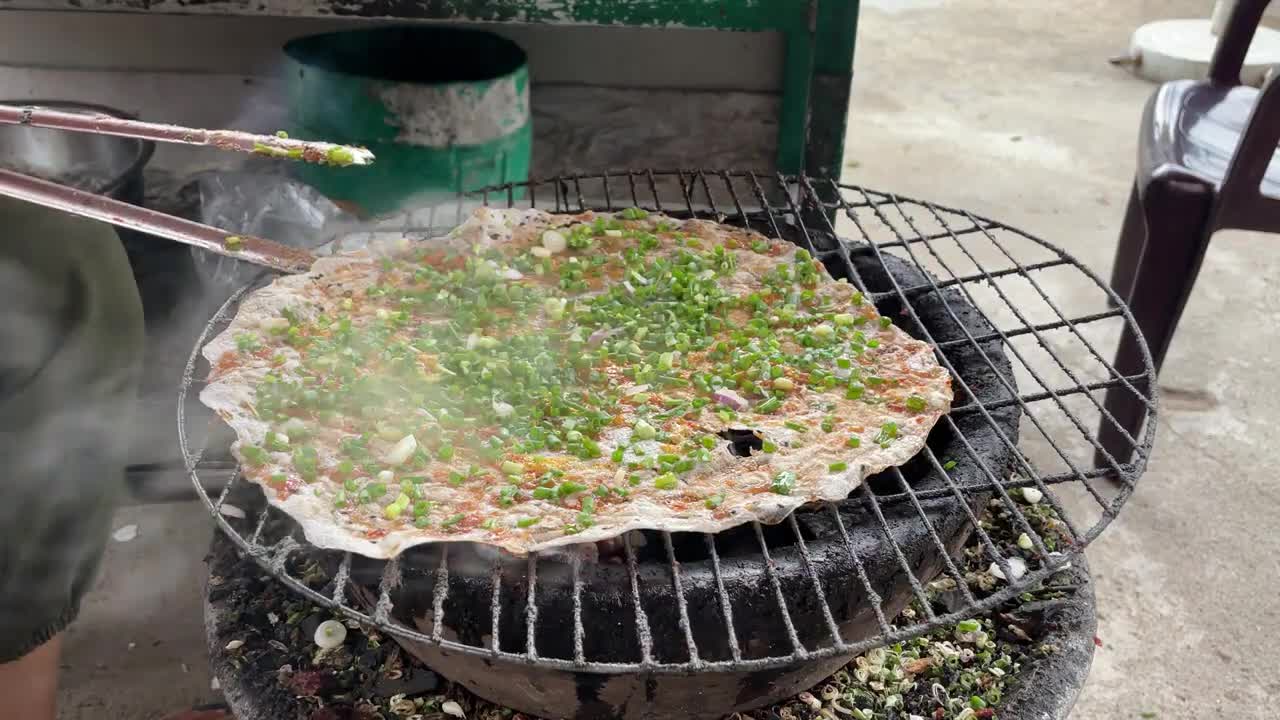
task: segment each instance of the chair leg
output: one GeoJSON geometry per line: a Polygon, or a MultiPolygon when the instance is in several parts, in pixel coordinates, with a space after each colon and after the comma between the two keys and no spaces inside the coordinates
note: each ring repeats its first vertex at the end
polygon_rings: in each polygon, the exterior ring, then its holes
{"type": "Polygon", "coordinates": [[[1136,181],[1131,187],[1131,191],[1121,232],[1119,238],[1110,281],[1110,286],[1123,302],[1129,302],[1137,267],[1147,236],[1147,230],[1141,200],[1136,181]]]}
{"type": "MultiPolygon", "coordinates": [[[[1136,262],[1129,307],[1141,335],[1137,334],[1127,323],[1121,338],[1114,365],[1119,374],[1130,376],[1145,373],[1146,367],[1140,341],[1145,338],[1157,376],[1199,271],[1211,233],[1208,225],[1214,197],[1212,190],[1199,185],[1177,182],[1155,183],[1147,193],[1144,214],[1150,241],[1136,262]]],[[[1098,452],[1094,460],[1098,468],[1111,467],[1108,452],[1117,464],[1133,460],[1134,444],[1129,438],[1138,439],[1148,400],[1125,387],[1118,386],[1107,389],[1104,406],[1116,421],[1102,417],[1099,438],[1106,452],[1098,452]]],[[[1154,390],[1136,381],[1133,386],[1148,398],[1154,390]]]]}

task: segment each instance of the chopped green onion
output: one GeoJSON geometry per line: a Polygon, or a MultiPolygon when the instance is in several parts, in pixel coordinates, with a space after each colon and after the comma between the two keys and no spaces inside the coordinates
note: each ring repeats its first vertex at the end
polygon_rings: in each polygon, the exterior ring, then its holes
{"type": "Polygon", "coordinates": [[[830,464],[828,468],[829,472],[841,472],[847,469],[848,466],[846,462],[836,462],[830,464]]]}
{"type": "Polygon", "coordinates": [[[678,479],[674,473],[668,472],[656,477],[654,481],[654,485],[657,489],[664,490],[671,490],[676,488],[678,484],[678,479]]]}
{"type": "Polygon", "coordinates": [[[777,474],[772,481],[770,488],[772,493],[784,495],[789,495],[794,488],[796,477],[794,473],[789,471],[784,471],[777,474]]]}
{"type": "Polygon", "coordinates": [[[502,472],[506,475],[512,475],[516,476],[523,475],[525,469],[523,465],[512,461],[504,461],[501,466],[502,472]]]}
{"type": "Polygon", "coordinates": [[[781,407],[781,400],[776,397],[770,397],[756,407],[756,412],[763,414],[772,413],[781,407]]]}
{"type": "Polygon", "coordinates": [[[640,208],[632,207],[624,210],[619,213],[620,217],[625,220],[642,220],[648,217],[648,212],[640,208]]]}
{"type": "Polygon", "coordinates": [[[529,528],[539,523],[541,519],[540,517],[527,517],[517,520],[516,526],[520,528],[529,528]]]}
{"type": "Polygon", "coordinates": [[[905,404],[907,408],[915,412],[923,411],[927,405],[926,401],[921,396],[912,395],[906,399],[905,404]]]}
{"type": "Polygon", "coordinates": [[[563,481],[556,489],[557,496],[562,498],[585,491],[588,489],[585,485],[571,481],[563,481]]]}
{"type": "Polygon", "coordinates": [[[877,438],[877,442],[884,444],[898,437],[898,428],[896,423],[892,422],[886,422],[881,427],[880,433],[877,438]]]}
{"type": "Polygon", "coordinates": [[[856,437],[849,437],[846,442],[846,446],[850,448],[856,448],[860,447],[861,443],[860,438],[856,437]]]}
{"type": "Polygon", "coordinates": [[[796,432],[806,432],[810,429],[806,425],[792,421],[785,421],[783,426],[796,432]]]}
{"type": "Polygon", "coordinates": [[[778,446],[772,441],[764,440],[762,443],[762,451],[766,453],[773,453],[778,450],[778,446]]]}
{"type": "Polygon", "coordinates": [[[633,426],[633,438],[641,441],[650,440],[657,436],[656,429],[642,418],[633,426]]]}
{"type": "Polygon", "coordinates": [[[953,469],[957,466],[957,462],[954,460],[949,460],[943,464],[943,470],[949,471],[953,469]]]}
{"type": "Polygon", "coordinates": [[[260,447],[249,445],[243,445],[240,449],[240,453],[249,464],[255,466],[265,464],[269,458],[267,452],[260,447]]]}
{"type": "Polygon", "coordinates": [[[724,500],[724,496],[721,494],[716,494],[707,498],[704,505],[709,509],[714,509],[720,506],[724,500]]]}
{"type": "Polygon", "coordinates": [[[519,486],[515,485],[507,485],[499,490],[498,497],[498,504],[503,507],[508,507],[512,505],[518,496],[519,490],[519,486]]]}
{"type": "Polygon", "coordinates": [[[465,518],[465,514],[461,513],[457,513],[444,520],[441,524],[442,527],[450,527],[457,524],[465,518]]]}
{"type": "Polygon", "coordinates": [[[879,320],[879,322],[881,329],[885,329],[889,328],[892,324],[892,320],[890,318],[882,316],[879,320]]]}
{"type": "Polygon", "coordinates": [[[615,463],[620,463],[623,461],[625,454],[625,449],[622,447],[617,447],[612,451],[611,456],[611,461],[615,463]]]}

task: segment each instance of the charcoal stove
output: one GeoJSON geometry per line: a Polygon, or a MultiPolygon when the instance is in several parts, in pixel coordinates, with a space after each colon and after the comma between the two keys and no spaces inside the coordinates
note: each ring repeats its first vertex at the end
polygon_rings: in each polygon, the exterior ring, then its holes
{"type": "Polygon", "coordinates": [[[555,211],[616,210],[631,206],[742,225],[797,243],[822,260],[833,275],[849,279],[910,334],[932,344],[953,376],[957,396],[951,413],[938,422],[924,450],[904,466],[877,475],[843,501],[806,508],[773,527],[754,523],[714,535],[642,532],[623,537],[615,553],[584,561],[584,553],[516,559],[470,545],[426,545],[385,563],[308,546],[295,524],[264,504],[243,521],[220,512],[239,480],[216,491],[201,465],[206,450],[191,443],[185,402],[200,366],[198,349],[227,323],[248,287],[233,295],[207,326],[187,366],[178,406],[180,440],[194,486],[230,540],[282,582],[316,604],[385,631],[428,666],[493,702],[543,717],[710,718],[771,702],[815,683],[862,650],[908,638],[989,610],[1059,570],[1107,526],[1131,493],[1150,452],[1156,413],[1153,371],[1121,376],[1101,352],[1133,318],[1098,277],[1065,252],[1017,230],[973,214],[830,181],[746,173],[640,172],[556,178],[489,189],[405,220],[404,232],[426,236],[448,229],[475,204],[534,207],[555,211]],[[1097,394],[1118,385],[1143,398],[1150,417],[1129,462],[1119,463],[1097,441],[1097,426],[1114,423],[1097,394]],[[976,520],[982,506],[994,500],[1018,516],[1036,556],[1026,567],[1000,554],[976,520]],[[972,596],[952,557],[974,532],[1007,584],[981,601],[972,596]],[[1026,496],[1039,497],[1061,516],[1070,545],[1050,548],[1023,517],[1026,496]],[[958,581],[962,605],[941,615],[925,600],[925,585],[939,575],[958,581]],[[924,611],[909,625],[889,623],[914,598],[924,611]],[[1061,309],[1064,296],[1082,311],[1072,316],[1061,309]]]}

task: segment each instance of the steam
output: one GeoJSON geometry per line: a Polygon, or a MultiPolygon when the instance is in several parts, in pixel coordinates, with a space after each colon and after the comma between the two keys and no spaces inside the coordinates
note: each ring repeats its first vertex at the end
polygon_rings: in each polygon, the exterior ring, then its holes
{"type": "MultiPolygon", "coordinates": [[[[422,242],[446,235],[482,204],[478,199],[464,199],[452,191],[423,191],[401,202],[394,212],[377,218],[358,218],[318,192],[289,178],[289,165],[278,160],[237,157],[238,168],[203,172],[197,179],[202,206],[201,221],[232,233],[257,235],[322,254],[369,249],[377,251],[402,249],[407,242],[422,242]]],[[[172,345],[178,356],[185,357],[205,323],[230,293],[262,276],[258,269],[223,257],[196,252],[193,257],[201,281],[190,286],[182,323],[165,330],[160,344],[172,345]]],[[[267,134],[288,126],[282,83],[273,80],[261,83],[242,108],[220,126],[267,134]]],[[[486,545],[450,544],[451,572],[488,577],[495,561],[524,563],[486,545]]],[[[549,559],[593,562],[598,558],[595,544],[548,552],[549,559]]],[[[148,419],[172,437],[172,411],[148,419]]],[[[326,115],[340,119],[348,110],[330,98],[326,115]]],[[[502,398],[494,398],[495,412],[508,403],[502,398]]],[[[350,138],[308,137],[304,139],[345,141],[350,138]]],[[[551,252],[564,249],[556,246],[553,238],[551,252]]]]}

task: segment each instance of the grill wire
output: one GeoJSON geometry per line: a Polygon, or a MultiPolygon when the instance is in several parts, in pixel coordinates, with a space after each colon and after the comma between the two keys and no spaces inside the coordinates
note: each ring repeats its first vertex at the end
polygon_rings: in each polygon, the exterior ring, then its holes
{"type": "Polygon", "coordinates": [[[1145,468],[1156,426],[1155,379],[1148,355],[1144,372],[1126,377],[1113,368],[1107,354],[1125,324],[1134,325],[1128,310],[1099,277],[1066,252],[1006,225],[962,211],[829,180],[742,172],[632,172],[572,176],[492,188],[405,218],[399,231],[424,237],[450,229],[477,204],[568,212],[638,208],[747,226],[797,243],[866,292],[850,253],[869,252],[882,265],[891,254],[922,270],[923,283],[904,285],[890,272],[891,289],[866,294],[877,303],[897,306],[952,374],[958,403],[938,424],[958,438],[968,457],[941,458],[927,445],[918,457],[943,479],[943,487],[916,491],[901,467],[887,471],[893,487],[876,493],[865,483],[844,502],[863,506],[905,575],[924,615],[896,625],[884,610],[851,534],[867,529],[850,527],[833,502],[811,511],[829,513],[855,572],[846,582],[859,584],[871,603],[877,631],[868,637],[843,638],[795,513],[786,520],[830,640],[806,646],[797,632],[764,528],[754,524],[759,562],[790,644],[790,651],[749,658],[737,628],[714,535],[703,536],[731,656],[724,659],[701,658],[685,602],[680,563],[670,533],[661,533],[672,593],[677,599],[678,627],[652,627],[642,601],[636,549],[627,535],[622,540],[640,659],[632,663],[595,658],[585,653],[581,561],[571,561],[572,617],[539,617],[539,556],[529,555],[521,582],[526,597],[503,596],[504,579],[512,570],[496,560],[489,571],[491,632],[487,642],[472,644],[445,637],[451,549],[442,543],[431,600],[432,628],[425,633],[393,618],[392,592],[403,581],[401,561],[385,563],[371,612],[362,611],[349,595],[353,557],[335,552],[331,594],[318,592],[289,561],[298,551],[320,552],[294,537],[264,538],[264,529],[280,512],[268,506],[238,529],[222,512],[229,494],[249,484],[237,474],[218,490],[204,462],[203,431],[189,424],[187,406],[203,345],[227,324],[248,288],[237,291],[214,316],[193,348],[178,394],[178,431],[188,473],[223,533],[279,581],[313,603],[393,635],[446,650],[573,671],[609,673],[759,670],[837,655],[850,655],[911,638],[983,613],[1036,586],[1064,567],[1113,520],[1145,468]],[[935,498],[952,498],[973,527],[983,551],[1007,579],[1016,575],[978,520],[985,502],[1003,508],[1029,537],[1040,566],[984,598],[975,598],[922,505],[935,498]],[[941,555],[942,574],[955,580],[962,601],[939,615],[925,596],[932,577],[919,577],[889,530],[885,512],[896,505],[909,508],[926,528],[934,552],[941,555]],[[1145,429],[1136,437],[1122,433],[1133,446],[1132,461],[1120,462],[1098,440],[1099,423],[1118,424],[1101,404],[1100,393],[1119,386],[1141,398],[1147,410],[1145,429]],[[1065,526],[1070,545],[1052,553],[1028,521],[1018,487],[1038,489],[1065,526]],[[944,350],[972,350],[998,377],[1006,397],[980,403],[944,350]],[[989,424],[1014,460],[1012,474],[990,466],[984,453],[967,440],[956,419],[974,414],[989,424]],[[936,296],[965,337],[936,342],[916,311],[921,297],[936,296]],[[503,649],[498,630],[504,606],[522,604],[526,634],[521,652],[503,649]],[[539,656],[536,633],[546,622],[573,634],[573,658],[539,656]],[[674,661],[653,655],[653,638],[658,633],[681,633],[688,658],[674,661]],[[951,288],[982,314],[993,330],[977,335],[960,318],[951,288]],[[992,414],[1015,405],[1022,413],[1020,437],[1008,437],[992,414]],[[1007,352],[1015,372],[1001,371],[984,348],[996,341],[1007,352]],[[957,463],[978,468],[977,481],[952,478],[957,463]],[[1083,308],[1070,315],[1063,305],[1083,308]]]}

